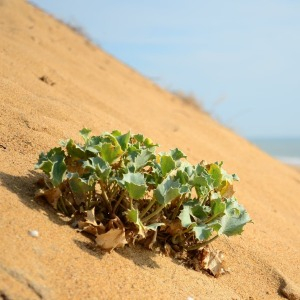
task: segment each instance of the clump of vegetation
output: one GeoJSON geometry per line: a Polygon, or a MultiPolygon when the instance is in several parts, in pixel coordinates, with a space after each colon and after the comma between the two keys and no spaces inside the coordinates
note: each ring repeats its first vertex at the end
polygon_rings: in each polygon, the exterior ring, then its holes
{"type": "MultiPolygon", "coordinates": [[[[238,180],[237,175],[228,174],[223,168],[221,163],[208,164],[203,161],[195,165],[191,165],[182,151],[176,148],[169,151],[156,154],[157,144],[140,134],[122,133],[116,130],[112,132],[90,137],[90,130],[84,128],[79,132],[84,141],[81,145],[71,139],[61,142],[61,147],[51,149],[47,154],[41,153],[36,168],[42,170],[47,176],[46,186],[37,195],[46,198],[51,205],[66,216],[72,217],[72,224],[82,230],[95,236],[97,244],[104,250],[109,250],[129,244],[142,244],[146,247],[183,260],[196,269],[207,269],[216,276],[221,272],[221,263],[213,270],[207,245],[221,235],[231,236],[241,233],[245,224],[251,221],[247,212],[234,196],[233,182],[238,180]]],[[[214,252],[213,257],[219,256],[214,252]]]]}

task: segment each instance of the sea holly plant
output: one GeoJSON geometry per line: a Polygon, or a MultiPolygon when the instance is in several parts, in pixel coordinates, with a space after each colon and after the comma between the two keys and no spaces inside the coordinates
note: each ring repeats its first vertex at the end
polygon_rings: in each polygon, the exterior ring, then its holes
{"type": "Polygon", "coordinates": [[[230,236],[242,233],[244,225],[251,222],[250,216],[234,196],[233,183],[239,180],[237,174],[228,174],[223,168],[223,163],[207,163],[203,161],[195,165],[190,164],[182,151],[176,148],[166,152],[156,153],[158,145],[141,134],[123,133],[117,130],[110,133],[106,132],[98,136],[92,136],[89,129],[84,128],[79,132],[83,143],[77,143],[71,139],[61,142],[59,147],[53,148],[47,153],[41,153],[35,168],[45,172],[44,188],[37,193],[37,197],[43,197],[59,212],[71,218],[73,226],[96,237],[95,241],[104,250],[110,250],[129,244],[141,244],[148,248],[165,253],[184,260],[196,269],[206,269],[216,276],[221,272],[220,264],[212,266],[207,245],[221,235],[230,236]]]}

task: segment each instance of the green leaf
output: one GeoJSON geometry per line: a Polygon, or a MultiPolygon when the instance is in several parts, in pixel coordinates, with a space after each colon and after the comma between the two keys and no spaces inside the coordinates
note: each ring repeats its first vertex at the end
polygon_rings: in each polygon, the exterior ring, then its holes
{"type": "Polygon", "coordinates": [[[55,162],[54,161],[52,169],[50,173],[50,179],[54,187],[56,187],[60,185],[63,181],[65,179],[67,168],[65,162],[62,160],[60,160],[55,162]]]}
{"type": "Polygon", "coordinates": [[[182,163],[181,161],[180,167],[178,169],[183,172],[187,174],[188,177],[192,177],[194,172],[194,167],[188,162],[187,161],[183,161],[182,163]]]}
{"type": "Polygon", "coordinates": [[[221,215],[224,214],[225,209],[226,207],[226,203],[219,198],[213,201],[212,202],[212,206],[211,204],[213,216],[221,215]]]}
{"type": "Polygon", "coordinates": [[[209,194],[210,190],[205,186],[195,186],[195,188],[197,195],[200,199],[205,199],[209,194]]]}
{"type": "Polygon", "coordinates": [[[209,167],[209,171],[208,172],[211,176],[214,181],[213,184],[215,188],[219,187],[222,181],[223,177],[222,173],[221,168],[219,165],[215,164],[211,164],[209,167]]]}
{"type": "Polygon", "coordinates": [[[110,164],[111,164],[115,161],[121,156],[123,152],[120,145],[114,145],[111,143],[103,143],[100,148],[100,152],[103,159],[110,164]]]}
{"type": "Polygon", "coordinates": [[[162,183],[158,185],[156,189],[154,191],[154,195],[158,203],[162,205],[167,205],[167,204],[181,195],[180,190],[180,184],[178,181],[174,181],[169,175],[162,183]]]}
{"type": "Polygon", "coordinates": [[[180,213],[178,217],[181,221],[181,223],[183,227],[188,228],[190,225],[195,223],[196,222],[192,222],[191,217],[191,207],[188,205],[184,205],[183,208],[180,213]]]}
{"type": "Polygon", "coordinates": [[[39,156],[39,160],[38,161],[36,165],[35,163],[35,169],[41,169],[45,174],[49,176],[50,173],[53,165],[53,163],[47,156],[47,155],[42,152],[39,156]]]}
{"type": "Polygon", "coordinates": [[[87,142],[89,134],[90,134],[91,130],[86,128],[83,128],[83,129],[79,131],[80,135],[81,135],[85,142],[87,142]]]}
{"type": "Polygon", "coordinates": [[[180,160],[181,158],[185,158],[187,157],[182,151],[177,148],[170,150],[170,154],[172,158],[176,161],[176,160],[180,160]]]}
{"type": "Polygon", "coordinates": [[[201,221],[203,221],[207,219],[208,215],[209,214],[211,210],[210,207],[206,206],[204,206],[197,204],[198,205],[194,205],[191,209],[192,215],[194,216],[201,221]]]}
{"type": "Polygon", "coordinates": [[[111,171],[111,168],[108,163],[103,160],[102,158],[98,157],[92,157],[88,160],[83,162],[83,163],[82,167],[88,169],[86,170],[91,170],[95,172],[98,178],[105,180],[107,179],[111,171]]]}
{"type": "Polygon", "coordinates": [[[127,210],[126,214],[127,216],[128,221],[134,223],[137,227],[139,231],[137,232],[143,237],[145,237],[145,234],[147,230],[150,230],[157,231],[157,228],[166,224],[162,223],[156,223],[150,224],[146,226],[144,225],[139,217],[139,211],[140,210],[132,208],[134,209],[127,210]]]}
{"type": "Polygon", "coordinates": [[[78,205],[86,203],[88,195],[88,193],[94,190],[94,186],[91,186],[87,184],[83,178],[79,177],[79,174],[77,173],[69,173],[68,176],[69,180],[69,184],[75,199],[76,204],[78,205]]]}
{"type": "Polygon", "coordinates": [[[147,148],[152,147],[157,145],[158,144],[154,144],[152,140],[150,138],[146,138],[144,141],[144,144],[147,148]]]}
{"type": "Polygon", "coordinates": [[[113,130],[112,135],[115,136],[118,142],[121,147],[121,148],[124,152],[128,147],[128,144],[130,139],[131,133],[130,135],[130,131],[127,133],[122,135],[120,131],[114,131],[113,130]]]}
{"type": "Polygon", "coordinates": [[[137,232],[143,237],[145,237],[145,228],[142,222],[139,217],[139,210],[132,208],[131,210],[127,210],[126,214],[127,216],[128,221],[134,223],[137,227],[139,231],[137,232]]]}
{"type": "Polygon", "coordinates": [[[144,139],[144,136],[141,134],[136,134],[132,136],[136,139],[136,141],[139,143],[143,143],[144,139]]]}
{"type": "Polygon", "coordinates": [[[188,184],[189,182],[189,177],[187,173],[181,170],[177,170],[177,172],[175,176],[176,179],[179,180],[180,183],[183,184],[188,184]]]}
{"type": "Polygon", "coordinates": [[[142,199],[145,194],[147,187],[145,179],[143,175],[144,174],[138,173],[126,173],[128,174],[124,174],[122,181],[123,181],[130,197],[130,198],[135,199],[142,199]]]}
{"type": "Polygon", "coordinates": [[[225,215],[221,218],[220,223],[221,227],[218,232],[219,235],[224,234],[228,236],[230,236],[242,233],[244,225],[252,221],[249,215],[242,205],[241,205],[237,202],[235,198],[230,198],[232,199],[227,200],[226,204],[225,215]]]}
{"type": "Polygon", "coordinates": [[[206,169],[202,166],[198,164],[195,169],[190,181],[191,185],[195,186],[196,191],[199,197],[202,197],[207,195],[214,187],[213,185],[214,181],[208,173],[206,169]]]}
{"type": "Polygon", "coordinates": [[[193,228],[194,234],[195,232],[195,236],[198,240],[202,241],[206,240],[211,236],[212,232],[212,228],[210,228],[206,225],[204,225],[200,224],[202,225],[197,225],[194,227],[193,228]]]}
{"type": "Polygon", "coordinates": [[[160,161],[162,173],[163,177],[164,176],[170,172],[171,170],[175,169],[175,162],[173,158],[169,155],[162,155],[160,161]]]}
{"type": "Polygon", "coordinates": [[[40,154],[38,163],[35,166],[36,169],[41,169],[45,174],[49,176],[52,183],[55,187],[59,185],[64,180],[66,173],[67,169],[64,159],[65,161],[65,155],[63,150],[59,147],[60,148],[54,148],[50,150],[47,154],[42,153],[40,154]]]}
{"type": "Polygon", "coordinates": [[[147,165],[148,165],[157,157],[148,149],[145,149],[141,150],[137,150],[130,153],[130,158],[131,162],[129,164],[129,168],[131,165],[134,169],[134,171],[138,171],[139,170],[147,165]]]}
{"type": "Polygon", "coordinates": [[[69,157],[70,155],[73,159],[77,158],[81,159],[85,159],[87,158],[87,154],[85,153],[85,149],[81,146],[77,144],[71,139],[70,138],[67,142],[66,147],[69,157]]]}

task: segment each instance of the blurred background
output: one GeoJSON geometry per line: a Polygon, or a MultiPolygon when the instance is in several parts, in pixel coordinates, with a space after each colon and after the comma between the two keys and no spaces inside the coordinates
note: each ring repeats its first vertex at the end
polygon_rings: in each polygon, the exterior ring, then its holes
{"type": "Polygon", "coordinates": [[[51,0],[31,0],[31,2],[84,34],[100,47],[153,81],[162,87],[180,95],[188,101],[196,101],[200,107],[221,123],[254,143],[267,152],[287,163],[300,166],[300,1],[290,0],[213,1],[191,0],[185,2],[177,0],[152,1],[130,0],[126,1],[116,0],[109,1],[99,0],[84,1],[80,0],[55,1],[51,0]]]}

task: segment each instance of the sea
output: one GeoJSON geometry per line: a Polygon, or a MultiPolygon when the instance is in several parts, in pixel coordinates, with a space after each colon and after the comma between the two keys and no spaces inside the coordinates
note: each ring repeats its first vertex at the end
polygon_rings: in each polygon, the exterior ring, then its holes
{"type": "Polygon", "coordinates": [[[248,138],[248,140],[257,146],[261,149],[269,154],[285,163],[295,166],[300,167],[300,137],[298,138],[248,138]]]}

